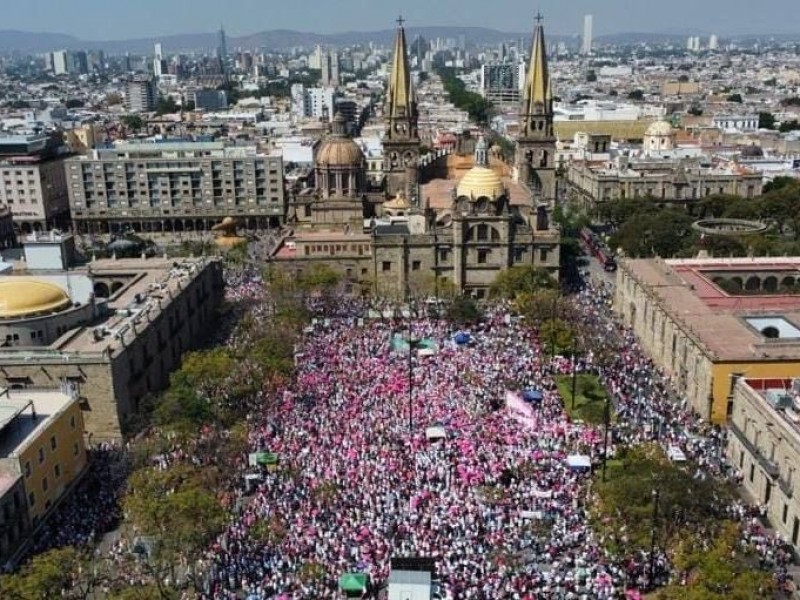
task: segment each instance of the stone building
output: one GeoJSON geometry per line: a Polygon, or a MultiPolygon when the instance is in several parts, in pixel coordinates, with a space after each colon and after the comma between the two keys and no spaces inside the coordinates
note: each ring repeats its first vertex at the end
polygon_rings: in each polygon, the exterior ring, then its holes
{"type": "Polygon", "coordinates": [[[182,354],[193,347],[204,336],[222,297],[222,269],[219,261],[203,259],[153,259],[104,259],[62,272],[22,270],[0,278],[0,339],[6,340],[0,351],[0,385],[15,389],[56,388],[69,383],[77,392],[89,435],[94,441],[120,438],[135,430],[144,399],[167,385],[170,372],[179,366],[182,354]]]}
{"type": "Polygon", "coordinates": [[[673,260],[651,259],[621,259],[618,263],[614,308],[625,324],[631,327],[654,362],[669,373],[674,383],[698,414],[717,423],[724,423],[732,410],[732,378],[745,374],[749,378],[770,377],[789,377],[800,372],[800,296],[796,292],[800,274],[800,257],[783,258],[703,259],[673,260]]]}
{"type": "Polygon", "coordinates": [[[766,515],[772,527],[790,543],[796,552],[800,550],[800,490],[798,487],[800,459],[800,368],[795,377],[787,378],[778,377],[765,379],[744,377],[737,379],[733,392],[733,408],[729,424],[727,452],[729,464],[739,469],[742,475],[742,484],[758,505],[766,508],[766,515]]]}
{"type": "Polygon", "coordinates": [[[289,220],[296,232],[277,249],[273,261],[298,270],[320,261],[342,272],[347,290],[394,297],[429,296],[450,288],[479,298],[485,296],[498,273],[511,266],[528,264],[543,267],[557,277],[560,264],[560,232],[550,224],[549,212],[556,198],[555,141],[552,132],[552,100],[541,24],[536,28],[532,60],[520,112],[528,126],[518,142],[526,151],[519,153],[516,171],[523,173],[520,179],[482,140],[461,144],[474,150],[473,155],[444,155],[423,165],[419,161],[418,115],[406,54],[405,32],[401,24],[397,32],[394,61],[389,83],[386,114],[387,130],[383,140],[384,188],[375,190],[367,182],[364,154],[344,133],[340,120],[335,118],[331,135],[320,145],[315,155],[314,185],[291,199],[289,220]]]}

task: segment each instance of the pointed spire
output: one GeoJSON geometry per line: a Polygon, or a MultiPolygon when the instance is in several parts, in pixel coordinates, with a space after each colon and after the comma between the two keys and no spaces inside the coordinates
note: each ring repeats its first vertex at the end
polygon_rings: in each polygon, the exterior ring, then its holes
{"type": "Polygon", "coordinates": [[[389,119],[403,118],[412,115],[415,110],[414,94],[412,88],[411,75],[407,57],[407,46],[404,28],[404,19],[400,16],[397,20],[398,26],[394,49],[394,54],[391,73],[388,86],[388,115],[389,119]]]}
{"type": "Polygon", "coordinates": [[[545,41],[541,14],[537,14],[533,41],[522,110],[525,114],[542,114],[550,111],[552,99],[552,91],[548,69],[545,41]]]}

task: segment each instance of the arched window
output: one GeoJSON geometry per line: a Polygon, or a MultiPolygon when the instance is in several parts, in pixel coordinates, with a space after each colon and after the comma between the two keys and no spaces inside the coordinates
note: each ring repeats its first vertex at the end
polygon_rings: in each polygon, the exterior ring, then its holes
{"type": "Polygon", "coordinates": [[[538,174],[534,171],[532,171],[530,177],[530,187],[532,192],[536,195],[541,195],[542,191],[542,183],[540,178],[538,174]]]}
{"type": "Polygon", "coordinates": [[[763,284],[763,289],[769,292],[773,292],[777,291],[778,286],[778,282],[777,277],[773,276],[768,276],[770,277],[765,278],[763,284]]]}
{"type": "Polygon", "coordinates": [[[752,276],[746,280],[745,289],[748,291],[758,291],[761,286],[761,281],[757,276],[752,276]]]}

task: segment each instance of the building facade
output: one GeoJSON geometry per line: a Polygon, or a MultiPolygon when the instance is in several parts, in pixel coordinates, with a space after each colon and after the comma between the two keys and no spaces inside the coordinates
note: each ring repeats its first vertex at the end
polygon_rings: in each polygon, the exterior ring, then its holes
{"type": "Polygon", "coordinates": [[[75,391],[85,418],[86,430],[93,441],[119,439],[137,430],[145,399],[168,385],[169,373],[180,365],[182,354],[193,347],[207,332],[223,294],[222,267],[220,261],[201,259],[153,259],[108,259],[92,261],[87,267],[69,270],[69,275],[27,273],[23,276],[14,274],[0,278],[1,322],[7,326],[32,328],[44,317],[48,318],[49,344],[31,341],[28,334],[19,333],[19,343],[0,348],[0,383],[10,388],[35,389],[70,385],[75,391]],[[90,305],[92,317],[74,321],[72,313],[78,303],[90,305]],[[47,288],[35,294],[29,290],[32,283],[47,288]]]}
{"type": "Polygon", "coordinates": [[[118,144],[114,149],[101,149],[69,160],[66,164],[73,227],[77,233],[113,233],[128,229],[139,232],[161,232],[208,231],[226,216],[236,217],[244,228],[254,230],[276,226],[283,221],[286,209],[284,197],[283,168],[281,156],[261,154],[255,146],[227,147],[222,142],[181,142],[177,143],[118,144]]]}
{"type": "Polygon", "coordinates": [[[150,77],[139,76],[133,78],[126,82],[125,106],[128,111],[134,113],[149,112],[154,110],[156,105],[157,95],[156,82],[150,77]]]}
{"type": "Polygon", "coordinates": [[[65,385],[52,391],[5,389],[0,392],[0,506],[2,510],[0,521],[7,521],[6,527],[0,529],[0,555],[10,561],[29,539],[29,535],[82,476],[87,466],[87,456],[84,438],[84,423],[77,393],[71,385],[65,385]]]}
{"type": "Polygon", "coordinates": [[[11,212],[15,229],[20,233],[26,233],[66,227],[69,221],[69,204],[64,164],[70,153],[59,137],[37,136],[16,136],[0,138],[0,205],[6,205],[11,212]]]}
{"type": "Polygon", "coordinates": [[[800,548],[800,489],[799,485],[800,450],[800,369],[797,377],[762,379],[741,377],[736,382],[733,393],[733,409],[729,423],[727,454],[729,463],[740,471],[743,486],[758,505],[766,508],[766,515],[771,525],[797,552],[800,548]]]}
{"type": "MultiPolygon", "coordinates": [[[[441,154],[435,161],[418,162],[417,110],[407,60],[403,25],[397,31],[392,72],[388,85],[386,132],[383,141],[384,166],[382,186],[373,187],[363,151],[347,136],[341,114],[334,119],[332,133],[315,151],[314,183],[291,199],[289,222],[295,224],[295,234],[278,247],[272,259],[274,264],[300,271],[322,262],[341,272],[347,292],[399,298],[420,298],[455,292],[483,298],[499,273],[514,265],[533,265],[546,269],[557,278],[560,264],[560,232],[550,224],[546,199],[552,199],[552,191],[543,194],[541,186],[535,192],[511,178],[510,167],[488,148],[483,138],[463,145],[474,149],[474,156],[441,154]]],[[[548,160],[528,166],[554,189],[554,174],[549,165],[555,152],[554,142],[548,146],[544,137],[530,141],[538,159],[547,154],[548,160]]],[[[544,53],[538,52],[537,85],[548,85],[544,53]]],[[[541,119],[553,123],[548,103],[542,107],[541,119]]],[[[543,45],[541,26],[536,33],[540,50],[543,45]]]]}
{"type": "Polygon", "coordinates": [[[752,377],[789,377],[800,370],[800,296],[790,293],[800,278],[800,260],[792,257],[781,259],[622,259],[618,261],[614,308],[625,324],[633,329],[642,345],[657,365],[669,373],[676,388],[685,396],[693,410],[702,417],[723,424],[732,410],[732,379],[743,374],[752,377]]]}

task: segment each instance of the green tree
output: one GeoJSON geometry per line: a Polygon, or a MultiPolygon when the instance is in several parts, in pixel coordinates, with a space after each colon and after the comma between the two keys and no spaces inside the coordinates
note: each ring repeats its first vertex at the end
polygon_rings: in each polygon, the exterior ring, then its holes
{"type": "Polygon", "coordinates": [[[640,101],[644,99],[644,94],[643,90],[639,89],[635,89],[637,90],[633,90],[627,94],[627,98],[631,100],[638,101],[640,101]]]}
{"type": "Polygon", "coordinates": [[[775,124],[776,120],[774,114],[767,112],[761,112],[757,114],[759,118],[758,123],[759,129],[774,129],[775,124]]]}
{"type": "Polygon", "coordinates": [[[21,567],[17,573],[0,577],[0,597],[4,600],[51,600],[55,598],[63,598],[69,600],[86,600],[104,577],[103,570],[92,569],[92,559],[91,555],[74,547],[69,546],[59,549],[51,550],[33,557],[30,561],[21,567]]]}
{"type": "Polygon", "coordinates": [[[65,106],[67,109],[80,108],[84,107],[84,102],[81,100],[76,98],[72,98],[65,101],[65,106]]]}
{"type": "Polygon", "coordinates": [[[225,512],[213,491],[218,483],[219,474],[207,468],[201,469],[186,464],[177,464],[165,470],[150,467],[137,470],[131,474],[123,504],[127,519],[137,533],[147,538],[151,545],[153,563],[160,563],[172,570],[180,555],[191,557],[201,550],[209,540],[219,533],[225,522],[225,512]]]}
{"type": "Polygon", "coordinates": [[[785,133],[793,131],[800,130],[800,121],[796,120],[786,121],[781,123],[778,129],[780,133],[785,133]]]}
{"type": "Polygon", "coordinates": [[[635,217],[625,222],[612,238],[612,247],[622,247],[628,255],[639,257],[649,257],[653,256],[670,257],[677,254],[691,241],[693,236],[691,227],[692,218],[685,210],[670,208],[659,210],[654,210],[644,213],[636,213],[635,217]]]}
{"type": "Polygon", "coordinates": [[[157,101],[155,109],[157,115],[172,114],[178,112],[180,108],[175,99],[171,96],[160,96],[157,101]]]}
{"type": "Polygon", "coordinates": [[[727,96],[726,101],[728,102],[741,104],[743,101],[742,95],[739,93],[734,93],[727,96]]]}
{"type": "Polygon", "coordinates": [[[121,122],[126,128],[136,132],[140,131],[144,126],[144,122],[141,116],[137,115],[126,115],[120,118],[121,122]]]}
{"type": "Polygon", "coordinates": [[[459,325],[464,325],[477,322],[481,317],[482,313],[475,300],[468,296],[458,296],[450,303],[447,309],[447,318],[451,321],[459,325]]]}
{"type": "Polygon", "coordinates": [[[496,277],[491,287],[490,292],[491,297],[496,298],[514,299],[518,294],[535,292],[545,289],[556,289],[558,285],[556,281],[550,274],[548,270],[530,265],[511,267],[500,272],[496,277]]]}
{"type": "Polygon", "coordinates": [[[471,120],[480,125],[484,125],[488,123],[491,113],[492,106],[488,101],[479,94],[467,90],[464,82],[458,78],[454,69],[450,68],[444,68],[437,70],[449,99],[456,107],[468,112],[471,120]]]}

